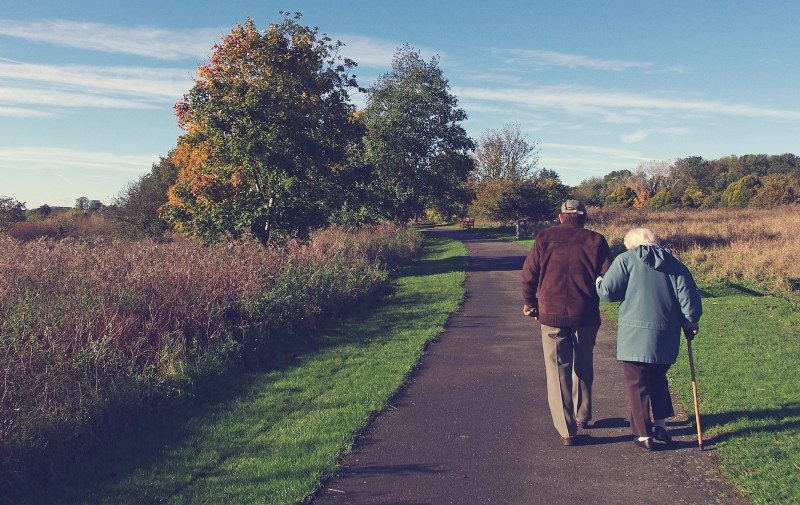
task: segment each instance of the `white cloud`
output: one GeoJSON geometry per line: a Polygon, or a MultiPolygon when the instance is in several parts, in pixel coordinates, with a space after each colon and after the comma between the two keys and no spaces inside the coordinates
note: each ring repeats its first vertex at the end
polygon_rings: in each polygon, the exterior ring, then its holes
{"type": "Polygon", "coordinates": [[[48,147],[35,147],[0,147],[0,170],[6,169],[39,171],[44,170],[92,170],[112,172],[144,173],[159,159],[157,155],[124,154],[105,152],[97,152],[81,151],[48,147]]]}
{"type": "Polygon", "coordinates": [[[163,60],[196,59],[206,59],[211,52],[211,48],[226,31],[216,28],[190,29],[188,30],[114,26],[96,23],[61,20],[22,22],[15,20],[0,19],[0,35],[24,39],[29,41],[50,43],[56,45],[109,53],[134,55],[163,60]]]}
{"type": "Polygon", "coordinates": [[[550,51],[538,50],[512,49],[507,52],[518,58],[524,59],[525,63],[529,63],[546,66],[548,65],[565,67],[570,68],[589,68],[594,70],[611,71],[623,71],[631,69],[649,69],[653,67],[653,63],[608,59],[595,58],[583,55],[562,53],[550,51]]]}
{"type": "Polygon", "coordinates": [[[668,128],[647,129],[620,135],[619,137],[623,143],[630,144],[640,142],[648,138],[653,134],[678,135],[685,135],[690,132],[690,128],[680,127],[672,127],[668,128]]]}
{"type": "Polygon", "coordinates": [[[139,101],[122,98],[109,97],[90,93],[81,93],[51,89],[44,90],[38,89],[7,87],[0,87],[0,103],[8,103],[34,105],[57,108],[78,107],[112,108],[125,109],[141,109],[149,106],[139,101]]]}
{"type": "Polygon", "coordinates": [[[344,55],[358,63],[359,67],[380,68],[390,68],[394,54],[401,44],[391,42],[364,36],[352,35],[343,35],[339,37],[334,37],[343,42],[345,46],[341,51],[344,55]]]}
{"type": "Polygon", "coordinates": [[[454,93],[462,99],[468,99],[504,103],[535,108],[550,108],[559,109],[576,114],[603,115],[617,115],[621,112],[630,115],[640,115],[658,112],[719,114],[755,118],[767,118],[783,120],[800,120],[800,112],[796,111],[760,107],[747,104],[739,104],[697,99],[686,99],[643,95],[636,93],[602,90],[587,87],[571,86],[546,86],[535,88],[494,88],[462,87],[453,89],[454,93]]]}
{"type": "Polygon", "coordinates": [[[52,113],[45,111],[34,110],[29,108],[9,107],[4,107],[0,106],[0,117],[29,118],[34,118],[53,117],[52,113]]]}
{"type": "Polygon", "coordinates": [[[649,137],[651,130],[641,130],[634,133],[619,135],[622,142],[627,144],[636,143],[644,140],[649,137]]]}
{"type": "Polygon", "coordinates": [[[156,104],[173,104],[192,87],[192,77],[190,71],[183,69],[161,69],[134,67],[101,67],[66,65],[11,64],[0,62],[0,104],[20,104],[65,107],[90,107],[136,109],[152,107],[156,104]]]}

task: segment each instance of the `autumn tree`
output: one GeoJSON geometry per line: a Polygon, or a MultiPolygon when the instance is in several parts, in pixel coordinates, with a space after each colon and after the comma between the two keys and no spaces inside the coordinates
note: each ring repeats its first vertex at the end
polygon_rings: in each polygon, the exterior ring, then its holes
{"type": "Polygon", "coordinates": [[[721,196],[721,202],[725,207],[734,208],[744,208],[748,206],[751,199],[755,196],[757,188],[761,186],[759,178],[755,175],[749,174],[730,184],[723,192],[721,196]]]}
{"type": "Polygon", "coordinates": [[[169,199],[161,214],[179,230],[211,241],[226,233],[237,237],[249,230],[265,244],[273,233],[288,236],[304,235],[310,228],[323,225],[341,203],[338,190],[349,152],[361,136],[359,124],[353,117],[354,107],[349,100],[349,91],[358,88],[351,71],[355,63],[338,55],[341,44],[297,22],[301,16],[284,14],[281,24],[271,24],[266,32],[259,32],[251,18],[243,25],[238,25],[215,46],[207,64],[200,66],[192,90],[175,106],[179,126],[187,132],[179,138],[170,160],[178,167],[178,180],[169,190],[169,199]]]}
{"type": "Polygon", "coordinates": [[[795,187],[798,183],[796,177],[783,173],[776,173],[762,178],[760,186],[756,188],[755,194],[748,204],[752,207],[759,207],[763,208],[794,203],[796,200],[796,192],[795,187]]]}
{"type": "Polygon", "coordinates": [[[635,189],[627,185],[621,185],[614,190],[606,199],[606,205],[611,206],[615,206],[631,208],[633,207],[638,195],[635,189]]]}
{"type": "Polygon", "coordinates": [[[468,115],[457,105],[457,98],[450,93],[449,83],[439,67],[437,56],[426,62],[417,51],[406,45],[398,49],[393,58],[391,70],[378,78],[368,90],[363,118],[366,129],[365,143],[367,159],[374,170],[373,192],[378,211],[386,217],[400,222],[422,215],[427,208],[443,209],[456,207],[465,195],[463,186],[472,167],[472,161],[468,153],[474,149],[474,144],[461,125],[468,115]]]}
{"type": "Polygon", "coordinates": [[[680,201],[682,207],[697,208],[701,206],[704,200],[705,196],[702,190],[701,190],[697,181],[694,177],[691,177],[682,193],[680,201]]]}

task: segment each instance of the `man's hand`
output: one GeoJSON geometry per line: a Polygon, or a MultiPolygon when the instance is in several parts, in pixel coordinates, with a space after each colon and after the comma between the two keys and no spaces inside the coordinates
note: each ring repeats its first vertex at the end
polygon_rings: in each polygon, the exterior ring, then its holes
{"type": "Polygon", "coordinates": [[[537,307],[533,307],[527,304],[525,304],[523,308],[523,313],[525,316],[532,317],[535,319],[538,319],[538,309],[537,307]]]}
{"type": "Polygon", "coordinates": [[[696,335],[699,331],[699,325],[696,323],[691,323],[684,326],[683,329],[684,334],[687,341],[691,341],[696,335]]]}

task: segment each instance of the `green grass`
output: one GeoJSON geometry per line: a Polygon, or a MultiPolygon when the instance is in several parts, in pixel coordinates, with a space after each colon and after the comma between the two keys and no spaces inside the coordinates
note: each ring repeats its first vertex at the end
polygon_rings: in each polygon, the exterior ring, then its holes
{"type": "MultiPolygon", "coordinates": [[[[756,293],[749,289],[722,285],[702,285],[704,313],[700,325],[700,332],[692,344],[701,417],[705,446],[713,446],[719,458],[719,466],[724,476],[741,490],[754,505],[800,503],[800,362],[800,316],[797,312],[797,301],[756,293]]],[[[670,386],[683,410],[688,413],[691,429],[695,430],[692,390],[686,345],[682,344],[680,356],[669,372],[670,386]]],[[[609,319],[616,320],[617,304],[602,303],[601,308],[609,319]]]]}
{"type": "Polygon", "coordinates": [[[340,456],[351,448],[356,436],[372,416],[384,408],[418,362],[427,344],[441,333],[448,317],[462,302],[467,253],[462,243],[427,237],[428,255],[402,270],[387,295],[354,316],[292,348],[284,348],[274,370],[221,378],[219,383],[208,387],[206,399],[167,415],[159,415],[136,430],[116,438],[109,447],[42,488],[32,490],[15,500],[20,503],[75,504],[147,503],[190,504],[287,504],[300,503],[317,489],[323,479],[336,470],[340,456]]]}
{"type": "MultiPolygon", "coordinates": [[[[717,449],[723,474],[743,491],[753,504],[777,504],[800,503],[800,347],[800,322],[795,301],[771,296],[754,296],[751,292],[702,286],[711,296],[704,298],[704,314],[701,320],[701,332],[693,343],[693,350],[702,424],[705,436],[717,449]]],[[[693,408],[689,367],[684,347],[678,361],[670,371],[670,382],[681,404],[691,413],[693,408]]]]}

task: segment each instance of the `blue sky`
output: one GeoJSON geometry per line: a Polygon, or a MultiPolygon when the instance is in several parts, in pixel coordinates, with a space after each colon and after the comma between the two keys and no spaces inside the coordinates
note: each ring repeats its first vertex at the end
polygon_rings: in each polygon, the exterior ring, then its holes
{"type": "Polygon", "coordinates": [[[796,92],[800,69],[800,2],[687,1],[655,2],[629,1],[391,1],[184,1],[4,0],[0,15],[0,195],[13,197],[33,208],[43,204],[72,206],[81,195],[108,203],[130,182],[136,180],[173,147],[179,134],[172,107],[191,87],[197,66],[206,62],[214,42],[251,16],[260,29],[280,20],[279,11],[302,11],[302,22],[346,43],[344,54],[358,62],[358,82],[366,87],[389,68],[394,51],[405,42],[421,51],[426,60],[437,54],[452,91],[470,117],[463,126],[476,141],[485,131],[516,123],[540,147],[540,166],[557,171],[566,185],[621,169],[634,170],[640,163],[698,155],[707,159],[746,154],[800,153],[800,95],[796,92]]]}

